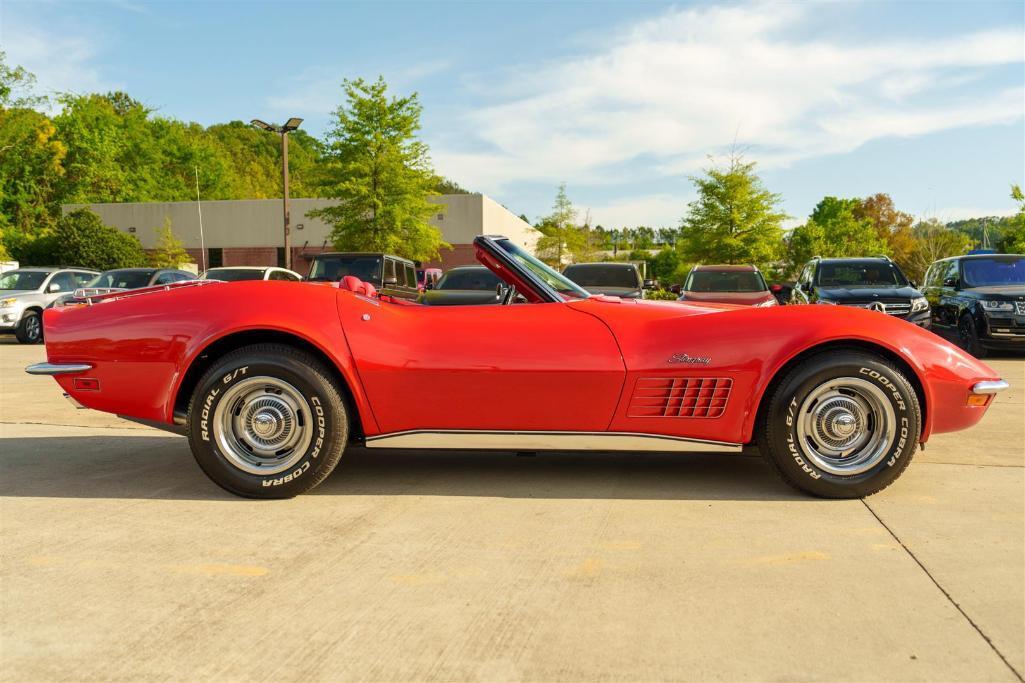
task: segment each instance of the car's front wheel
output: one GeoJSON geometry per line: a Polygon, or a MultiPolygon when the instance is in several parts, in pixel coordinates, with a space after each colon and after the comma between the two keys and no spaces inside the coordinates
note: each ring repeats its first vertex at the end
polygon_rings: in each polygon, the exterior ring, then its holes
{"type": "Polygon", "coordinates": [[[979,340],[977,328],[974,319],[970,313],[964,312],[959,319],[957,330],[959,346],[976,358],[984,358],[986,355],[986,350],[981,344],[979,340]]]}
{"type": "Polygon", "coordinates": [[[15,330],[15,335],[18,342],[24,344],[40,344],[43,340],[43,336],[42,319],[40,313],[33,310],[25,312],[15,330]]]}
{"type": "Polygon", "coordinates": [[[872,353],[852,349],[829,352],[810,357],[789,371],[775,389],[763,414],[759,432],[759,444],[768,461],[785,482],[802,491],[826,498],[858,498],[877,492],[892,483],[908,465],[917,447],[921,429],[921,415],[916,393],[904,373],[887,360],[872,353]]]}
{"type": "Polygon", "coordinates": [[[191,448],[199,465],[215,483],[234,494],[255,498],[289,498],[313,488],[329,475],[340,459],[348,438],[349,418],[342,392],[333,375],[317,358],[289,346],[273,344],[258,344],[238,349],[215,362],[199,381],[190,403],[187,428],[191,448]]]}

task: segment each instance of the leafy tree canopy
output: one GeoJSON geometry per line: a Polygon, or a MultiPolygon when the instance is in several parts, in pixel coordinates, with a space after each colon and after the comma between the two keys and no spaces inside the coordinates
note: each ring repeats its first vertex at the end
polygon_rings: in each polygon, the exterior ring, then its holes
{"type": "Polygon", "coordinates": [[[79,209],[64,216],[58,223],[52,236],[55,264],[73,264],[78,266],[100,270],[143,266],[146,262],[146,256],[137,239],[112,227],[104,225],[98,215],[86,209],[79,209]]]}
{"type": "Polygon", "coordinates": [[[173,231],[170,217],[165,217],[163,225],[156,229],[157,239],[156,247],[150,255],[150,261],[153,266],[164,268],[179,268],[182,264],[190,262],[190,258],[181,241],[177,239],[173,231]]]}

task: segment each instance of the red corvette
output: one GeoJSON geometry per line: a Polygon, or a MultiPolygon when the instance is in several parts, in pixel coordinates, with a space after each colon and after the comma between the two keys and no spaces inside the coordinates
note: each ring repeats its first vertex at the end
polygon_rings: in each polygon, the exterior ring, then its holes
{"type": "Polygon", "coordinates": [[[507,284],[499,305],[432,307],[377,295],[373,287],[351,277],[335,285],[279,281],[218,283],[187,282],[162,288],[96,296],[85,305],[45,311],[44,323],[48,362],[28,367],[29,373],[54,375],[69,397],[80,405],[186,433],[199,466],[220,486],[239,495],[264,498],[290,497],[312,488],[330,474],[350,442],[375,447],[454,449],[736,451],[755,443],[786,482],[813,495],[841,498],[869,495],[895,480],[930,434],[969,428],[981,419],[994,394],[1008,386],[992,369],[927,331],[875,311],[823,306],[761,308],[635,300],[591,295],[503,237],[477,237],[477,258],[507,284]],[[409,401],[441,391],[443,402],[409,401]]]}

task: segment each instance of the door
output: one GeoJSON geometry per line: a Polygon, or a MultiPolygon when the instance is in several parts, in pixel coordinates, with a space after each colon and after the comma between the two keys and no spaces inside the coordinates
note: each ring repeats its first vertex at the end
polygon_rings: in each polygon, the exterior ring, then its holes
{"type": "Polygon", "coordinates": [[[933,295],[936,301],[933,311],[933,323],[939,328],[936,332],[952,332],[956,330],[957,320],[960,313],[960,299],[958,295],[959,281],[959,261],[955,260],[935,264],[935,285],[937,293],[933,295]]]}
{"type": "Polygon", "coordinates": [[[617,344],[606,324],[563,303],[471,306],[429,306],[403,305],[340,294],[338,313],[360,377],[382,434],[421,429],[444,430],[605,431],[616,409],[626,372],[617,344]]]}

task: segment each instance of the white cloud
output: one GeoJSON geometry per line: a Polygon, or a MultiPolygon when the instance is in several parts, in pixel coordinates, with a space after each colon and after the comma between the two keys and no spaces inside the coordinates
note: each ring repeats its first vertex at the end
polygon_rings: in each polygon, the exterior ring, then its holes
{"type": "Polygon", "coordinates": [[[474,178],[476,185],[494,193],[508,182],[522,180],[600,184],[620,181],[626,168],[653,178],[692,172],[703,165],[707,153],[720,152],[737,139],[763,167],[784,166],[802,159],[850,151],[881,137],[922,135],[956,127],[1008,123],[1023,118],[1023,88],[974,88],[969,97],[962,85],[977,82],[991,67],[1025,62],[1025,45],[1019,29],[1012,27],[925,40],[891,40],[846,44],[815,38],[796,38],[815,6],[791,4],[733,6],[708,6],[672,11],[619,32],[623,37],[603,50],[545,64],[514,67],[492,77],[482,95],[489,100],[456,123],[458,131],[434,145],[435,164],[451,177],[474,178]]]}
{"type": "Polygon", "coordinates": [[[668,227],[678,225],[682,217],[686,212],[687,204],[690,199],[668,194],[650,194],[583,208],[581,212],[590,209],[592,224],[608,227],[643,225],[654,227],[668,227]]]}
{"type": "Polygon", "coordinates": [[[96,41],[80,35],[61,35],[55,32],[44,33],[27,26],[9,24],[4,27],[2,48],[7,54],[7,64],[22,66],[37,77],[37,93],[48,95],[60,92],[102,92],[118,89],[118,85],[107,81],[101,74],[94,62],[98,52],[96,41]]]}

